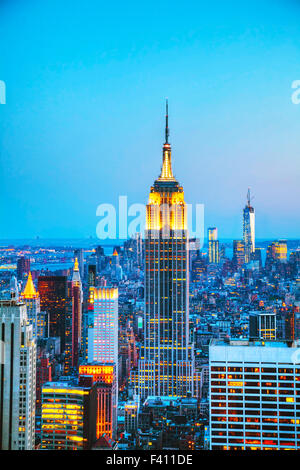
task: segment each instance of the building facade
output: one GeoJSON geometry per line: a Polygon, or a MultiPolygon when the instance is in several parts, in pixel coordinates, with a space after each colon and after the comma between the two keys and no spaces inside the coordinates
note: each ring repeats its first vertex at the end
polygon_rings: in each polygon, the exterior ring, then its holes
{"type": "Polygon", "coordinates": [[[233,340],[227,343],[220,340],[213,340],[209,350],[210,364],[210,450],[300,450],[300,389],[299,344],[289,347],[287,343],[274,341],[259,341],[233,340]]]}
{"type": "Polygon", "coordinates": [[[65,382],[49,382],[44,384],[42,388],[42,414],[41,445],[41,450],[86,450],[90,449],[96,439],[96,389],[92,382],[91,378],[87,378],[90,379],[78,384],[65,382]]]}
{"type": "Polygon", "coordinates": [[[0,365],[0,449],[5,450],[33,450],[35,443],[35,411],[36,389],[36,344],[33,338],[32,325],[28,323],[25,303],[13,300],[0,301],[0,337],[4,351],[3,358],[0,365]]]}
{"type": "Polygon", "coordinates": [[[72,297],[72,367],[74,368],[78,366],[79,354],[80,354],[82,337],[82,310],[83,294],[78,261],[76,257],[75,259],[72,281],[71,293],[72,297]]]}
{"type": "Polygon", "coordinates": [[[211,263],[218,264],[220,260],[219,251],[218,231],[216,227],[212,227],[214,228],[208,228],[208,243],[209,253],[208,251],[209,259],[209,263],[211,263]]]}
{"type": "Polygon", "coordinates": [[[117,404],[118,388],[116,370],[116,366],[113,364],[99,363],[94,363],[90,364],[84,364],[79,366],[79,376],[91,376],[95,385],[96,383],[97,397],[97,407],[96,430],[96,436],[98,440],[104,433],[111,438],[115,437],[117,429],[117,404]]]}
{"type": "Polygon", "coordinates": [[[64,352],[66,341],[66,322],[67,300],[67,276],[40,276],[38,279],[38,290],[40,297],[41,309],[48,314],[48,319],[49,337],[59,337],[61,342],[61,352],[64,352]]]}

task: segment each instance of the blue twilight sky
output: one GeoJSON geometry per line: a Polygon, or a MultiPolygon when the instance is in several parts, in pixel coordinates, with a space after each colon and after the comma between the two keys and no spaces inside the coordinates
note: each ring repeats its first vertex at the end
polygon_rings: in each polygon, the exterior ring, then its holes
{"type": "Polygon", "coordinates": [[[0,0],[0,79],[6,82],[6,105],[0,105],[0,238],[51,237],[94,237],[97,223],[96,208],[100,203],[117,203],[118,195],[127,195],[129,203],[146,202],[150,186],[160,170],[164,128],[164,98],[169,97],[170,127],[174,172],[184,187],[186,202],[205,204],[205,227],[218,226],[220,238],[241,237],[241,212],[244,205],[248,186],[252,188],[258,238],[300,238],[300,106],[292,103],[292,82],[300,78],[300,2],[289,0],[199,1],[122,1],[106,2],[99,0],[0,0]]]}

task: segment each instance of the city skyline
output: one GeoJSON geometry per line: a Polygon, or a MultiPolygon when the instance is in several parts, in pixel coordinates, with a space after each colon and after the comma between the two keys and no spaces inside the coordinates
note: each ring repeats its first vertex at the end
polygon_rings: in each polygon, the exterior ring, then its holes
{"type": "Polygon", "coordinates": [[[7,40],[3,47],[0,77],[6,84],[6,104],[0,106],[1,176],[2,197],[1,214],[6,223],[1,225],[0,239],[35,238],[83,238],[95,236],[97,222],[96,207],[103,202],[117,205],[118,196],[127,194],[129,203],[147,203],[144,188],[150,185],[160,161],[160,146],[163,124],[163,103],[165,96],[169,97],[174,169],[185,188],[187,203],[205,205],[205,234],[208,227],[217,226],[220,239],[241,238],[241,211],[245,203],[248,186],[255,198],[257,239],[299,238],[300,222],[296,216],[299,197],[299,165],[297,135],[300,107],[292,103],[292,82],[299,78],[297,5],[293,2],[257,2],[236,9],[231,1],[227,7],[217,2],[219,8],[191,4],[194,14],[180,13],[178,7],[167,2],[161,6],[161,15],[168,18],[162,31],[160,19],[149,11],[134,4],[126,12],[120,3],[115,13],[106,5],[103,12],[95,2],[93,13],[74,8],[69,16],[68,3],[50,2],[45,1],[41,7],[29,2],[26,6],[12,2],[1,4],[1,28],[7,40]],[[109,27],[102,29],[97,26],[104,14],[109,27]],[[66,15],[68,15],[68,39],[65,34],[66,15]],[[23,47],[32,52],[24,55],[23,47]],[[114,20],[117,28],[110,29],[114,20]],[[128,29],[132,32],[123,40],[128,29]]]}

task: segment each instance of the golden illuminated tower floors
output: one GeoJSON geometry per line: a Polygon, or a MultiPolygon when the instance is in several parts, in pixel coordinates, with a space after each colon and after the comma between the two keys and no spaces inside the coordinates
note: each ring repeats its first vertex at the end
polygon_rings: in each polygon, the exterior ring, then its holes
{"type": "Polygon", "coordinates": [[[144,329],[144,342],[141,352],[138,377],[139,393],[143,398],[149,395],[167,395],[186,396],[189,391],[193,393],[194,386],[193,382],[194,366],[192,358],[192,350],[189,344],[188,297],[188,250],[187,217],[183,189],[173,176],[171,164],[171,148],[168,142],[168,130],[166,126],[166,142],[163,147],[163,164],[160,177],[156,180],[150,192],[147,214],[145,238],[145,306],[144,329]]]}

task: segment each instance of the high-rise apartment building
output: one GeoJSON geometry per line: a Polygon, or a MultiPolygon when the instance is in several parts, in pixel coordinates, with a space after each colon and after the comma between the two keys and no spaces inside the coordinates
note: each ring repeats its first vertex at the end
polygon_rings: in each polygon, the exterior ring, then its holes
{"type": "Polygon", "coordinates": [[[289,348],[287,342],[234,340],[227,342],[214,339],[209,348],[210,386],[210,450],[300,450],[300,386],[299,345],[295,344],[289,348]]]}
{"type": "Polygon", "coordinates": [[[220,260],[219,251],[218,231],[216,227],[212,227],[214,228],[208,228],[208,243],[209,253],[208,251],[209,257],[209,263],[211,263],[218,264],[220,260]]]}
{"type": "Polygon", "coordinates": [[[251,257],[255,250],[255,209],[251,206],[250,189],[248,189],[247,198],[247,203],[243,211],[243,238],[245,249],[245,262],[247,263],[251,261],[251,257]]]}
{"type": "Polygon", "coordinates": [[[3,358],[0,365],[0,449],[5,450],[33,450],[35,443],[35,410],[36,388],[36,344],[33,338],[32,325],[28,323],[25,304],[13,299],[0,301],[0,334],[1,346],[4,350],[3,358]]]}
{"type": "Polygon", "coordinates": [[[168,111],[166,117],[165,142],[163,146],[163,160],[161,172],[151,188],[147,208],[145,239],[145,296],[144,341],[139,362],[139,372],[138,379],[140,396],[144,398],[150,395],[167,395],[186,396],[189,391],[193,391],[194,364],[192,354],[192,349],[189,343],[189,318],[188,287],[189,283],[187,213],[183,189],[179,184],[173,174],[171,162],[171,147],[169,142],[168,111]]]}

